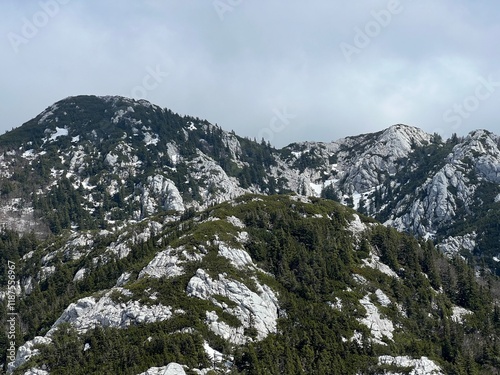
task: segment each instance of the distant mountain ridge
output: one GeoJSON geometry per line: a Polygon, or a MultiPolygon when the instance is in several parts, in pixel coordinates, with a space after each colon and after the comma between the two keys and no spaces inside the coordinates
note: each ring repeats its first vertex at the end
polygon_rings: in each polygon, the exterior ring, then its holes
{"type": "Polygon", "coordinates": [[[437,135],[430,135],[417,128],[404,125],[394,125],[380,132],[348,137],[332,142],[309,142],[295,143],[278,150],[263,142],[259,143],[238,136],[206,121],[187,116],[181,116],[143,100],[138,101],[121,97],[78,96],[65,99],[53,105],[28,123],[0,137],[0,147],[4,154],[0,167],[1,175],[12,178],[2,183],[0,217],[7,226],[34,228],[42,232],[48,226],[53,233],[75,225],[81,228],[103,227],[131,218],[138,220],[161,210],[197,210],[248,193],[275,194],[294,192],[308,196],[320,196],[335,199],[400,230],[431,238],[445,251],[473,253],[495,270],[500,256],[496,249],[499,237],[492,223],[497,220],[500,207],[500,137],[485,130],[473,131],[465,138],[453,137],[445,142],[437,135]],[[72,191],[59,192],[75,206],[71,212],[51,213],[57,180],[72,191]],[[30,213],[32,207],[38,215],[30,213]]]}

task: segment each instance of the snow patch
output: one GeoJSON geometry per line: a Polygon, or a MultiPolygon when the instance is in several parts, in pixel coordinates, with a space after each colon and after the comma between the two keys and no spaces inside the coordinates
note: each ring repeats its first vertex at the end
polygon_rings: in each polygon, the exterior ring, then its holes
{"type": "Polygon", "coordinates": [[[64,136],[68,136],[68,129],[64,128],[62,128],[56,127],[56,131],[50,137],[50,141],[54,141],[55,140],[59,137],[64,136]]]}
{"type": "Polygon", "coordinates": [[[35,151],[34,149],[31,149],[24,151],[22,155],[20,156],[22,157],[29,160],[34,160],[36,158],[35,151]]]}
{"type": "Polygon", "coordinates": [[[129,106],[126,111],[121,109],[115,112],[114,117],[111,119],[112,123],[117,124],[126,114],[130,112],[130,113],[134,112],[134,110],[133,108],[129,106]]]}
{"type": "Polygon", "coordinates": [[[311,189],[314,194],[314,196],[319,197],[321,196],[321,193],[323,188],[322,184],[316,184],[311,182],[310,185],[309,183],[311,189]]]}
{"type": "Polygon", "coordinates": [[[144,141],[146,146],[151,145],[157,145],[159,141],[159,139],[156,134],[144,133],[144,141]]]}
{"type": "Polygon", "coordinates": [[[35,368],[32,368],[28,370],[23,374],[26,375],[49,375],[49,372],[48,372],[44,370],[35,368]]]}
{"type": "Polygon", "coordinates": [[[222,362],[223,360],[223,354],[220,352],[210,347],[210,345],[205,341],[203,347],[204,345],[204,349],[207,354],[207,355],[212,362],[222,362]]]}

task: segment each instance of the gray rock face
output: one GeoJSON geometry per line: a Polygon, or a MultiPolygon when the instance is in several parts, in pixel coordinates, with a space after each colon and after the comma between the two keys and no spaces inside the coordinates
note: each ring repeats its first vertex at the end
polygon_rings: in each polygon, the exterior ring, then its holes
{"type": "MultiPolygon", "coordinates": [[[[430,141],[431,136],[417,128],[403,125],[394,125],[387,129],[373,141],[367,143],[360,153],[353,158],[350,152],[340,152],[340,158],[339,166],[344,170],[343,177],[345,181],[341,190],[347,192],[357,192],[362,193],[376,187],[382,182],[380,175],[384,174],[390,176],[396,174],[400,168],[397,161],[407,158],[412,151],[412,147],[422,146],[430,141]]],[[[357,146],[351,139],[347,140],[346,139],[339,141],[341,148],[348,144],[350,149],[357,146]]]]}
{"type": "MultiPolygon", "coordinates": [[[[431,360],[426,357],[422,357],[419,359],[414,359],[407,356],[400,356],[396,357],[388,356],[380,356],[379,359],[379,365],[390,365],[403,368],[408,367],[412,368],[410,375],[444,375],[441,369],[431,360]]],[[[393,375],[399,375],[403,372],[399,373],[390,372],[386,374],[393,375]]],[[[405,374],[408,372],[403,373],[405,374]]]]}
{"type": "Polygon", "coordinates": [[[125,303],[115,303],[111,298],[113,293],[129,294],[128,290],[121,288],[116,288],[106,293],[103,297],[98,299],[93,297],[82,298],[75,303],[70,304],[48,332],[45,337],[38,336],[19,347],[14,363],[9,364],[10,372],[20,366],[33,356],[38,354],[38,350],[33,348],[36,345],[52,343],[51,337],[59,325],[63,323],[68,323],[75,327],[79,333],[83,333],[97,326],[124,328],[132,324],[145,323],[151,323],[170,319],[173,313],[172,308],[160,305],[144,306],[137,301],[129,301],[125,303]]]}
{"type": "Polygon", "coordinates": [[[174,182],[162,175],[149,176],[145,185],[142,189],[141,203],[142,209],[142,217],[146,217],[158,211],[159,208],[166,210],[184,211],[184,204],[180,193],[174,182]]]}
{"type": "Polygon", "coordinates": [[[25,372],[24,375],[49,375],[49,372],[40,369],[32,368],[25,372]]]}
{"type": "Polygon", "coordinates": [[[169,247],[165,250],[158,253],[155,257],[139,274],[139,279],[148,276],[157,278],[166,277],[175,277],[184,274],[182,265],[190,261],[198,261],[202,259],[204,254],[202,252],[190,253],[184,248],[173,249],[169,247]]]}
{"type": "Polygon", "coordinates": [[[184,368],[180,365],[176,363],[170,363],[169,365],[162,367],[154,367],[138,375],[186,375],[184,368]]]}
{"type": "Polygon", "coordinates": [[[121,328],[126,327],[132,324],[153,322],[167,320],[172,316],[172,308],[160,305],[143,306],[137,301],[129,301],[125,303],[117,303],[113,301],[111,297],[113,292],[124,294],[128,293],[127,289],[115,288],[99,299],[92,297],[87,297],[69,305],[60,317],[54,324],[48,334],[49,335],[62,323],[69,323],[73,326],[80,332],[84,332],[97,326],[108,327],[117,327],[121,328]]]}
{"type": "Polygon", "coordinates": [[[281,173],[288,181],[287,187],[300,194],[302,188],[306,187],[306,194],[316,190],[307,191],[309,184],[321,185],[317,192],[332,184],[341,196],[367,192],[383,183],[384,179],[397,173],[401,169],[399,162],[413,152],[413,148],[427,144],[432,139],[430,135],[417,128],[404,125],[395,125],[382,132],[345,138],[331,143],[320,143],[308,142],[296,144],[292,148],[300,151],[291,151],[294,156],[290,161],[284,161],[276,171],[275,174],[281,173]],[[305,156],[314,156],[318,166],[307,168],[302,173],[294,168],[294,162],[305,156]],[[324,180],[326,175],[331,175],[330,179],[324,180]],[[333,164],[331,158],[335,159],[333,164]]]}
{"type": "MultiPolygon", "coordinates": [[[[354,208],[359,208],[363,202],[366,213],[385,217],[386,224],[427,238],[432,237],[441,229],[454,224],[458,218],[464,220],[482,205],[491,203],[482,198],[481,187],[487,184],[499,184],[500,158],[499,137],[485,131],[475,131],[462,140],[458,140],[448,155],[428,166],[422,180],[412,181],[411,171],[422,169],[421,160],[413,156],[415,150],[436,141],[429,135],[418,129],[406,126],[398,125],[379,133],[350,137],[328,144],[307,142],[290,146],[293,156],[287,160],[283,160],[275,172],[288,180],[287,187],[301,194],[317,195],[327,188],[331,188],[342,202],[347,203],[352,200],[354,208]],[[306,156],[315,156],[314,168],[306,168],[302,173],[293,165],[297,160],[306,156]],[[405,185],[412,183],[413,190],[404,190],[405,185]],[[408,173],[406,179],[401,179],[402,173],[408,173]],[[379,208],[374,205],[378,199],[379,208]]],[[[433,147],[444,149],[449,146],[442,142],[433,147]]],[[[491,202],[500,200],[492,197],[491,202]]]]}
{"type": "MultiPolygon", "coordinates": [[[[16,368],[20,366],[32,357],[38,354],[40,350],[33,348],[37,345],[51,344],[52,340],[48,337],[36,336],[34,339],[27,342],[18,348],[16,355],[16,359],[13,363],[9,363],[8,368],[8,373],[10,373],[16,368]]],[[[37,374],[36,370],[37,371],[41,371],[43,370],[34,369],[30,370],[37,374]]],[[[39,375],[44,375],[43,372],[39,375]]]]}
{"type": "Polygon", "coordinates": [[[246,343],[247,339],[243,334],[243,328],[254,327],[257,331],[257,339],[261,340],[271,333],[276,332],[276,323],[278,316],[278,311],[279,307],[277,299],[273,291],[267,285],[262,285],[254,279],[258,292],[254,292],[245,285],[237,281],[231,280],[223,275],[219,275],[217,280],[212,279],[204,270],[199,269],[189,282],[187,288],[187,295],[211,301],[216,305],[222,308],[239,319],[242,325],[242,329],[236,329],[223,324],[219,323],[215,313],[209,314],[208,319],[210,328],[217,334],[227,339],[236,344],[246,343]],[[218,302],[214,296],[222,296],[230,300],[235,303],[236,307],[230,307],[222,303],[218,302]]]}
{"type": "Polygon", "coordinates": [[[476,242],[477,234],[474,232],[461,236],[452,236],[447,238],[438,245],[439,249],[445,253],[450,255],[454,255],[458,253],[462,250],[466,250],[472,252],[476,246],[476,242]]]}
{"type": "MultiPolygon", "coordinates": [[[[370,300],[368,295],[360,300],[361,305],[365,308],[366,312],[366,316],[359,321],[368,327],[371,331],[372,336],[374,341],[379,344],[386,345],[386,343],[382,340],[384,337],[392,341],[393,337],[394,327],[393,323],[388,319],[382,317],[377,307],[370,300]]],[[[384,303],[387,302],[387,296],[381,296],[378,298],[382,298],[384,303]]]]}

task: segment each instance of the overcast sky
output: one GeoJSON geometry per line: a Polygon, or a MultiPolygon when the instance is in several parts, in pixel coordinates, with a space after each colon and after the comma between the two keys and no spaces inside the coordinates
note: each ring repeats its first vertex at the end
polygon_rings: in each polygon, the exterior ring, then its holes
{"type": "Polygon", "coordinates": [[[210,0],[206,1],[166,0],[1,0],[0,5],[0,69],[1,73],[0,112],[0,132],[19,126],[55,102],[68,96],[83,94],[116,95],[145,99],[179,113],[197,116],[244,136],[269,139],[277,148],[298,141],[331,141],[349,135],[377,131],[398,123],[410,124],[446,137],[455,132],[463,136],[473,129],[485,128],[500,135],[500,48],[500,6],[497,0],[369,0],[285,0],[210,0]]]}

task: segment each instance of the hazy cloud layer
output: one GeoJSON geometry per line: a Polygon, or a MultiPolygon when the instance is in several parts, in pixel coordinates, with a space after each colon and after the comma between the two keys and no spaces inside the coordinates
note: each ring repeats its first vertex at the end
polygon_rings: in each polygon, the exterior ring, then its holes
{"type": "Polygon", "coordinates": [[[396,123],[405,123],[447,136],[454,132],[463,135],[472,129],[483,128],[499,133],[500,70],[497,45],[500,34],[500,7],[494,1],[446,0],[333,1],[213,0],[198,2],[159,0],[107,0],[49,0],[33,1],[3,0],[0,4],[0,43],[2,80],[0,132],[22,124],[56,101],[71,95],[87,94],[141,97],[180,113],[201,117],[247,137],[267,137],[276,147],[303,140],[330,141],[348,135],[376,131],[396,123]]]}

